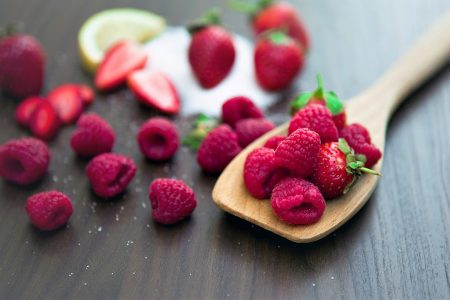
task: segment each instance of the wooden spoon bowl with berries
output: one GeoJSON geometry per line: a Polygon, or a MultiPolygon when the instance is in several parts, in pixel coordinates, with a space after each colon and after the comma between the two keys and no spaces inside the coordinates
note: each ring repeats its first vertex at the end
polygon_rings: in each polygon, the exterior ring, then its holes
{"type": "MultiPolygon", "coordinates": [[[[327,201],[327,207],[318,222],[308,225],[292,225],[282,222],[273,211],[269,200],[258,200],[251,196],[244,184],[243,175],[243,166],[247,156],[255,148],[262,147],[267,139],[275,135],[286,135],[289,124],[283,124],[261,137],[246,148],[228,165],[219,178],[214,188],[212,195],[213,200],[219,207],[228,212],[297,243],[309,243],[323,238],[341,226],[359,211],[368,200],[375,189],[379,176],[363,175],[349,192],[335,199],[327,201]]],[[[399,60],[374,84],[365,91],[345,103],[347,116],[348,124],[359,123],[367,128],[372,138],[372,143],[380,149],[384,149],[386,129],[391,116],[402,101],[414,90],[426,81],[432,75],[447,63],[450,57],[450,13],[448,13],[439,21],[399,60]]],[[[382,159],[372,168],[376,171],[380,172],[382,164],[382,159]]]]}

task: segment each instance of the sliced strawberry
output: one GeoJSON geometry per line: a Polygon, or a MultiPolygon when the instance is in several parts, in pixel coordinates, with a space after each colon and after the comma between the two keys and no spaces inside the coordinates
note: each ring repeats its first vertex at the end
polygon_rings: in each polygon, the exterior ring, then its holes
{"type": "Polygon", "coordinates": [[[30,117],[29,124],[32,134],[37,137],[45,140],[49,140],[55,136],[58,131],[60,127],[60,121],[57,113],[51,104],[47,101],[43,101],[37,105],[30,117]]]}
{"type": "Polygon", "coordinates": [[[57,87],[50,92],[48,96],[48,100],[52,105],[58,114],[60,119],[63,124],[69,124],[75,122],[81,114],[83,110],[83,103],[80,94],[79,86],[74,84],[64,84],[57,87]]]}
{"type": "Polygon", "coordinates": [[[85,107],[88,106],[92,104],[94,100],[94,93],[91,87],[88,87],[90,86],[79,84],[81,85],[78,85],[80,97],[81,97],[83,104],[85,107]]]}
{"type": "Polygon", "coordinates": [[[30,118],[32,114],[39,103],[46,101],[46,99],[42,97],[37,96],[33,96],[28,98],[27,98],[21,102],[20,103],[17,107],[15,113],[15,118],[17,122],[21,125],[25,127],[29,127],[30,118]]]}
{"type": "Polygon", "coordinates": [[[128,78],[128,85],[140,102],[141,102],[162,112],[169,114],[174,114],[178,112],[180,108],[180,100],[176,88],[168,77],[159,71],[153,71],[146,69],[133,72],[128,78]]]}
{"type": "Polygon", "coordinates": [[[118,42],[107,51],[103,60],[98,68],[95,78],[95,86],[101,90],[108,90],[116,87],[126,82],[127,76],[129,75],[134,71],[143,68],[146,64],[148,55],[143,47],[135,42],[127,40],[118,42]]]}

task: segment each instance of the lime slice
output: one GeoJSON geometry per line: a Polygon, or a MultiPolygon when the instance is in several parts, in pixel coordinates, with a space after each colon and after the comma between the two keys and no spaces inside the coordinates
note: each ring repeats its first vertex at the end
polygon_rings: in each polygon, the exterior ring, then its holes
{"type": "Polygon", "coordinates": [[[142,43],[152,38],[165,29],[166,23],[164,18],[151,12],[143,10],[131,8],[116,8],[102,11],[92,16],[85,21],[80,30],[78,36],[78,43],[81,60],[85,68],[90,72],[94,72],[101,61],[105,52],[111,45],[120,40],[125,39],[133,40],[142,43]]]}

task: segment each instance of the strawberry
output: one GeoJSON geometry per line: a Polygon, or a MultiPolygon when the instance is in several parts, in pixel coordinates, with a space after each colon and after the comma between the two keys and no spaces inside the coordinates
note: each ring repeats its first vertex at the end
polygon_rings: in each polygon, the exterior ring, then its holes
{"type": "Polygon", "coordinates": [[[189,62],[194,74],[202,87],[207,89],[212,88],[219,84],[229,73],[234,63],[236,54],[235,48],[231,34],[219,25],[220,22],[217,10],[212,10],[206,14],[200,19],[188,28],[191,34],[191,40],[188,51],[189,62]]]}
{"type": "Polygon", "coordinates": [[[58,115],[60,120],[63,124],[69,124],[75,122],[81,114],[83,110],[83,102],[79,86],[74,84],[64,84],[57,87],[50,91],[48,95],[48,100],[54,108],[58,115]]]}
{"type": "Polygon", "coordinates": [[[43,84],[45,68],[45,55],[42,47],[36,39],[29,35],[21,34],[0,37],[0,89],[13,96],[19,98],[25,98],[25,97],[39,94],[43,84]]]}
{"type": "Polygon", "coordinates": [[[107,51],[95,75],[95,86],[100,90],[106,91],[117,87],[126,82],[128,76],[134,71],[143,68],[147,61],[148,56],[144,48],[135,42],[128,40],[124,40],[116,43],[107,51]]]}
{"type": "Polygon", "coordinates": [[[294,115],[301,109],[308,105],[319,104],[327,107],[331,112],[333,121],[339,132],[345,127],[346,123],[346,117],[345,108],[342,102],[334,92],[330,91],[325,91],[321,74],[317,74],[317,84],[318,86],[316,90],[312,92],[306,92],[302,93],[293,100],[291,104],[291,114],[294,115]]]}
{"type": "Polygon", "coordinates": [[[60,121],[57,113],[51,104],[47,101],[43,101],[38,104],[31,115],[29,122],[30,129],[34,136],[44,140],[49,140],[53,138],[59,130],[60,126],[60,121]]]}
{"type": "Polygon", "coordinates": [[[90,105],[93,103],[94,99],[94,93],[92,89],[89,86],[80,84],[79,86],[78,84],[79,94],[82,100],[82,102],[85,107],[90,105]]]}
{"type": "Polygon", "coordinates": [[[367,173],[375,175],[381,175],[375,171],[364,167],[364,158],[359,155],[355,155],[353,151],[344,139],[339,139],[339,141],[322,144],[319,151],[316,165],[311,178],[311,182],[317,186],[325,198],[334,198],[339,196],[348,192],[362,174],[363,173],[367,173]]]}
{"type": "Polygon", "coordinates": [[[255,47],[254,58],[256,77],[261,87],[269,91],[274,91],[283,89],[290,85],[294,79],[304,66],[304,58],[302,50],[293,40],[283,33],[278,31],[273,31],[261,36],[255,47]]]}
{"type": "Polygon", "coordinates": [[[29,127],[30,119],[32,114],[36,108],[41,102],[46,101],[46,99],[42,97],[36,96],[32,96],[20,102],[20,103],[17,107],[15,113],[15,118],[17,122],[21,125],[25,127],[29,127]]]}
{"type": "Polygon", "coordinates": [[[143,70],[135,71],[128,77],[128,85],[139,101],[146,105],[168,114],[175,114],[179,112],[180,106],[180,100],[176,89],[172,82],[166,75],[159,71],[153,71],[146,69],[143,70]]]}
{"type": "Polygon", "coordinates": [[[234,1],[232,4],[236,9],[247,13],[250,17],[254,34],[257,36],[262,33],[269,30],[286,30],[288,35],[295,40],[306,50],[310,48],[310,40],[308,32],[304,23],[293,6],[284,2],[276,3],[272,0],[259,0],[258,3],[251,3],[234,1]]]}

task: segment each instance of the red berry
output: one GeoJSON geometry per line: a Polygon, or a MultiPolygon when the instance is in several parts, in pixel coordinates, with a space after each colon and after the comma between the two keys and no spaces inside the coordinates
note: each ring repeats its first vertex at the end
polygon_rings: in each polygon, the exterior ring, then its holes
{"type": "Polygon", "coordinates": [[[298,178],[292,178],[288,177],[281,180],[275,187],[272,193],[271,200],[272,207],[276,215],[283,221],[290,224],[299,225],[307,225],[317,222],[321,217],[326,207],[325,200],[317,187],[308,181],[298,178]]]}
{"type": "Polygon", "coordinates": [[[210,173],[220,173],[237,154],[242,150],[238,142],[237,134],[227,125],[220,125],[211,131],[202,142],[197,153],[197,160],[202,169],[210,173]]]}
{"type": "Polygon", "coordinates": [[[360,124],[356,123],[345,127],[340,133],[340,136],[346,140],[350,147],[354,149],[355,153],[364,155],[366,159],[365,166],[370,168],[378,162],[382,155],[381,151],[375,146],[371,143],[371,139],[369,133],[365,127],[360,124]]]}
{"type": "Polygon", "coordinates": [[[228,75],[231,70],[235,60],[236,52],[231,34],[222,27],[213,25],[210,25],[193,32],[191,41],[189,46],[188,55],[189,61],[194,74],[202,87],[209,89],[217,85],[228,75]]]}
{"type": "Polygon", "coordinates": [[[15,118],[17,122],[21,125],[25,127],[29,127],[30,120],[31,116],[38,104],[39,104],[46,100],[45,98],[37,96],[32,96],[20,102],[20,103],[17,107],[15,113],[15,118]]]}
{"type": "Polygon", "coordinates": [[[151,184],[149,188],[149,197],[152,209],[152,216],[155,221],[164,224],[173,224],[178,222],[192,214],[197,205],[196,198],[193,190],[182,181],[175,179],[155,179],[151,184]]]}
{"type": "Polygon", "coordinates": [[[48,95],[48,100],[57,112],[60,119],[63,124],[69,124],[74,122],[78,119],[81,114],[83,110],[83,101],[80,92],[79,86],[74,84],[63,84],[53,89],[48,95]]]}
{"type": "Polygon", "coordinates": [[[116,196],[123,192],[134,177],[137,169],[135,163],[129,158],[119,154],[109,153],[105,153],[97,156],[90,161],[86,168],[86,172],[89,180],[94,191],[97,195],[104,198],[108,198],[116,196]]]}
{"type": "Polygon", "coordinates": [[[178,113],[180,108],[180,102],[178,93],[173,83],[166,75],[159,71],[154,71],[147,69],[135,71],[128,78],[128,85],[138,100],[145,105],[156,109],[164,113],[171,114],[178,113]]]}
{"type": "Polygon", "coordinates": [[[145,66],[148,56],[144,48],[144,47],[133,41],[129,40],[122,40],[113,45],[106,53],[96,72],[95,79],[95,86],[100,90],[109,90],[117,87],[126,82],[127,78],[133,71],[141,69],[145,66]]]}
{"type": "Polygon", "coordinates": [[[290,170],[299,176],[305,178],[309,177],[313,171],[317,160],[317,156],[320,146],[320,138],[317,133],[306,128],[302,128],[297,130],[290,135],[283,141],[279,145],[275,151],[275,164],[280,167],[283,167],[290,170]]]}
{"type": "Polygon", "coordinates": [[[163,161],[172,158],[176,152],[179,146],[179,137],[178,130],[172,122],[164,118],[158,117],[147,120],[140,128],[137,137],[137,141],[141,151],[147,158],[157,161],[163,161]]]}
{"type": "Polygon", "coordinates": [[[333,121],[330,111],[325,107],[317,104],[312,104],[314,105],[309,105],[298,111],[298,113],[294,116],[289,125],[289,129],[288,130],[290,134],[300,128],[307,128],[314,131],[318,133],[320,137],[322,143],[334,141],[337,141],[338,137],[338,132],[336,127],[333,121]]]}
{"type": "Polygon", "coordinates": [[[245,119],[240,121],[236,123],[236,127],[235,130],[238,137],[239,144],[244,148],[245,147],[261,136],[274,128],[275,128],[275,124],[271,121],[266,119],[259,118],[257,119],[245,119]]]}
{"type": "Polygon", "coordinates": [[[306,27],[296,10],[293,6],[284,2],[279,3],[271,3],[266,6],[264,6],[252,16],[252,20],[253,30],[256,36],[260,35],[260,34],[269,30],[287,30],[288,35],[297,41],[303,48],[308,49],[310,46],[310,38],[306,27]]]}
{"type": "Polygon", "coordinates": [[[269,91],[277,91],[288,87],[293,81],[303,67],[304,61],[304,56],[302,51],[298,44],[281,32],[275,32],[262,35],[256,45],[254,55],[254,60],[256,77],[261,87],[269,91]]]}
{"type": "Polygon", "coordinates": [[[27,199],[25,209],[32,223],[40,230],[47,231],[55,230],[68,222],[73,212],[73,208],[71,200],[69,197],[62,193],[57,191],[46,191],[48,192],[43,192],[33,195],[27,199]]]}
{"type": "Polygon", "coordinates": [[[30,129],[34,136],[44,140],[49,140],[53,138],[58,132],[61,124],[61,122],[57,113],[53,107],[47,100],[43,102],[38,104],[31,115],[29,122],[30,129]]]}
{"type": "Polygon", "coordinates": [[[6,92],[15,97],[22,98],[34,95],[38,95],[41,90],[43,84],[45,68],[45,56],[42,47],[36,39],[28,35],[15,35],[6,37],[0,39],[0,90],[2,89],[6,92]]]}
{"type": "Polygon", "coordinates": [[[115,138],[115,134],[113,129],[109,123],[95,113],[86,113],[80,117],[77,123],[77,128],[73,133],[71,139],[71,148],[79,155],[85,157],[92,157],[99,154],[111,151],[113,147],[115,138]]]}
{"type": "Polygon", "coordinates": [[[263,147],[269,148],[275,150],[276,150],[279,144],[286,139],[286,136],[272,136],[266,141],[263,147]]]}
{"type": "Polygon", "coordinates": [[[0,146],[0,177],[2,177],[6,180],[22,185],[33,183],[42,178],[47,171],[50,161],[50,151],[45,143],[35,138],[21,138],[19,139],[11,140],[0,146]]]}
{"type": "Polygon", "coordinates": [[[252,101],[252,100],[244,96],[237,96],[230,99],[223,103],[222,108],[222,121],[227,124],[234,128],[236,123],[242,119],[255,118],[263,118],[264,114],[252,101]]]}
{"type": "Polygon", "coordinates": [[[333,121],[338,131],[338,132],[342,130],[346,125],[346,114],[345,110],[340,113],[332,116],[333,121]]]}
{"type": "Polygon", "coordinates": [[[80,84],[79,86],[78,84],[79,93],[82,100],[83,104],[85,107],[90,105],[93,103],[94,99],[94,92],[90,86],[80,84]]]}
{"type": "Polygon", "coordinates": [[[269,198],[276,183],[288,173],[286,171],[277,167],[274,162],[274,150],[267,148],[257,148],[248,154],[244,166],[244,182],[251,195],[258,199],[264,199],[269,198]]]}

